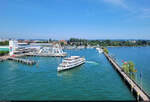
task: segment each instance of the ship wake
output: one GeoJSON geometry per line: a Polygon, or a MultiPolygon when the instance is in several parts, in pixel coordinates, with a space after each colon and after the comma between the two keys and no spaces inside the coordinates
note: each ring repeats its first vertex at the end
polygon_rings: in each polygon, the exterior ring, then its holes
{"type": "Polygon", "coordinates": [[[97,65],[98,65],[98,63],[93,61],[86,61],[86,63],[97,65]]]}

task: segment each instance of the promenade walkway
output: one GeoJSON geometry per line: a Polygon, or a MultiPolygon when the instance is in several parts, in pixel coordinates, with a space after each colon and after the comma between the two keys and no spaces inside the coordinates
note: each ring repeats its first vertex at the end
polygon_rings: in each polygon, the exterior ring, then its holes
{"type": "Polygon", "coordinates": [[[123,77],[125,81],[126,81],[128,85],[130,85],[131,90],[134,91],[135,95],[136,93],[137,99],[137,100],[148,101],[150,101],[150,98],[143,89],[141,89],[139,85],[126,74],[122,69],[115,61],[115,60],[112,59],[108,54],[104,52],[104,54],[106,57],[114,67],[121,76],[122,77],[123,77]]]}

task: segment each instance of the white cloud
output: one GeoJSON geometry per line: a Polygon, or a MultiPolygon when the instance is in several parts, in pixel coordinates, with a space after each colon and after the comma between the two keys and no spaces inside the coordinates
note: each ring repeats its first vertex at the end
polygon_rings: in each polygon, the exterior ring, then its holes
{"type": "Polygon", "coordinates": [[[145,18],[150,18],[150,8],[145,8],[141,10],[141,16],[145,18]]]}
{"type": "Polygon", "coordinates": [[[125,4],[124,0],[102,0],[105,2],[115,5],[122,7],[127,9],[129,7],[125,4]]]}
{"type": "Polygon", "coordinates": [[[130,15],[132,15],[142,18],[150,18],[150,8],[142,8],[140,5],[140,7],[136,5],[136,2],[134,6],[133,4],[132,6],[127,4],[127,0],[126,1],[124,0],[100,0],[102,1],[106,3],[107,3],[121,7],[127,10],[128,12],[129,10],[130,15]]]}

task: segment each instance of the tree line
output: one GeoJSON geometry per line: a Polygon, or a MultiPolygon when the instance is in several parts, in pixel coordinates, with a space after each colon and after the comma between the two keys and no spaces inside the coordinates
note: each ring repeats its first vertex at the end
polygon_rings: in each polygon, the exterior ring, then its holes
{"type": "Polygon", "coordinates": [[[1,47],[2,46],[9,45],[9,41],[2,41],[4,42],[0,42],[1,47]]]}
{"type": "Polygon", "coordinates": [[[9,53],[9,51],[0,51],[0,56],[2,56],[9,53]]]}
{"type": "MultiPolygon", "coordinates": [[[[70,45],[80,46],[82,45],[87,46],[89,45],[94,46],[98,45],[103,46],[150,46],[150,40],[134,40],[136,41],[130,40],[91,40],[83,39],[73,38],[69,38],[71,39],[67,40],[67,44],[70,45]]],[[[57,42],[57,40],[48,39],[50,40],[46,41],[40,41],[36,43],[48,43],[57,42]]],[[[2,46],[9,45],[9,41],[2,41],[4,42],[0,42],[0,46],[2,46]]],[[[64,45],[62,41],[61,44],[62,45],[64,45]]]]}
{"type": "Polygon", "coordinates": [[[103,46],[149,46],[150,44],[150,40],[134,40],[136,41],[130,40],[93,40],[81,39],[75,38],[71,38],[66,42],[70,45],[74,45],[78,46],[82,45],[86,46],[89,45],[94,46],[98,45],[103,46]]]}

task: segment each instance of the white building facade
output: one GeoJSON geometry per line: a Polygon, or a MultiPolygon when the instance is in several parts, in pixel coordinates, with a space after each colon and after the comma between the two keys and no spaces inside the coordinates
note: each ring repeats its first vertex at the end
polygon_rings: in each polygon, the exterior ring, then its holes
{"type": "Polygon", "coordinates": [[[9,55],[12,56],[13,56],[14,53],[18,47],[18,41],[14,40],[10,40],[9,43],[9,55]]]}

